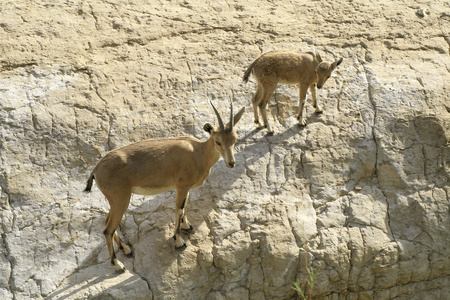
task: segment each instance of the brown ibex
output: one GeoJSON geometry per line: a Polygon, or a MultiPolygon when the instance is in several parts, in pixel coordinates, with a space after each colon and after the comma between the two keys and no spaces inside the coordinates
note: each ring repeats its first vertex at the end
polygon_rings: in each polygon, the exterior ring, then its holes
{"type": "Polygon", "coordinates": [[[342,62],[342,58],[334,62],[324,62],[318,53],[310,52],[301,52],[286,50],[275,50],[260,55],[248,68],[245,73],[243,78],[244,82],[248,82],[250,74],[253,74],[257,81],[257,88],[252,100],[254,115],[254,122],[260,126],[258,115],[258,106],[264,123],[264,127],[268,129],[268,134],[274,134],[268,122],[266,108],[272,95],[276,88],[278,83],[287,84],[299,84],[299,105],[297,118],[300,126],[305,126],[306,122],[303,118],[303,108],[308,88],[310,89],[314,108],[316,113],[322,113],[321,109],[317,103],[315,86],[322,88],[334,69],[342,62]]]}
{"type": "Polygon", "coordinates": [[[122,273],[125,269],[124,265],[117,259],[113,239],[127,256],[132,256],[132,249],[122,241],[116,231],[129,204],[132,193],[142,195],[153,195],[176,189],[176,208],[175,229],[173,237],[175,241],[175,249],[183,250],[187,247],[181,236],[181,231],[190,234],[193,228],[187,219],[185,211],[189,190],[203,184],[209,175],[212,166],[222,157],[227,167],[231,168],[235,167],[234,146],[238,137],[233,127],[239,121],[244,111],[243,107],[233,118],[233,110],[232,103],[230,104],[231,112],[229,123],[225,126],[219,113],[210,101],[218,120],[219,127],[215,128],[209,122],[202,127],[210,134],[210,138],[204,142],[190,136],[161,139],[151,139],[138,142],[110,151],[96,166],[89,177],[85,191],[90,192],[95,178],[98,187],[107,199],[110,206],[110,210],[105,220],[105,227],[104,234],[111,261],[117,271],[122,273]]]}

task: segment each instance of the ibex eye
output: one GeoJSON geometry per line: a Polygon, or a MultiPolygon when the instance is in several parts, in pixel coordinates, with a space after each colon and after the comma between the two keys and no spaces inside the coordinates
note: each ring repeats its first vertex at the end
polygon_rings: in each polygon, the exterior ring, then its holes
{"type": "Polygon", "coordinates": [[[216,144],[219,146],[221,146],[221,143],[217,141],[216,140],[216,144]]]}

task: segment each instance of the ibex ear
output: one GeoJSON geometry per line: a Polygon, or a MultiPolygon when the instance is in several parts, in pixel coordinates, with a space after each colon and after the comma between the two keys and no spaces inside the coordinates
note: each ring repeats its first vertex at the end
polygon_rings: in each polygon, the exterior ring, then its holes
{"type": "Polygon", "coordinates": [[[234,125],[238,123],[238,122],[241,118],[242,116],[245,111],[245,107],[242,107],[239,112],[235,115],[233,121],[234,125]]]}
{"type": "Polygon", "coordinates": [[[210,134],[212,134],[214,130],[213,126],[209,123],[206,123],[203,128],[204,130],[210,134]]]}
{"type": "Polygon", "coordinates": [[[315,53],[317,61],[320,63],[322,62],[322,59],[319,53],[317,52],[315,53]]]}
{"type": "Polygon", "coordinates": [[[340,65],[342,63],[343,59],[344,58],[340,58],[340,59],[334,62],[333,63],[332,65],[333,69],[340,65]]]}

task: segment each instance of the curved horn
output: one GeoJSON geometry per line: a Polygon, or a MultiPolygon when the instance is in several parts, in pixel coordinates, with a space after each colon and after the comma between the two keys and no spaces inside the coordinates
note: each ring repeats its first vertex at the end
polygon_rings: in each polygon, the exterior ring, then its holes
{"type": "Polygon", "coordinates": [[[210,99],[209,101],[210,103],[213,108],[218,120],[219,126],[221,131],[224,131],[225,130],[223,122],[221,117],[219,113],[214,105],[210,99]]]}

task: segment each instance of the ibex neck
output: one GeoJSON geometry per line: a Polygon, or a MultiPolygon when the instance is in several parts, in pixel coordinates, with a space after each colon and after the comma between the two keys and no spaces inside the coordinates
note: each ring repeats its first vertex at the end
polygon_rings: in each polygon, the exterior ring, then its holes
{"type": "Polygon", "coordinates": [[[208,158],[207,163],[209,168],[211,168],[220,158],[220,153],[216,150],[215,143],[214,139],[211,136],[205,143],[206,147],[206,151],[208,158]]]}

